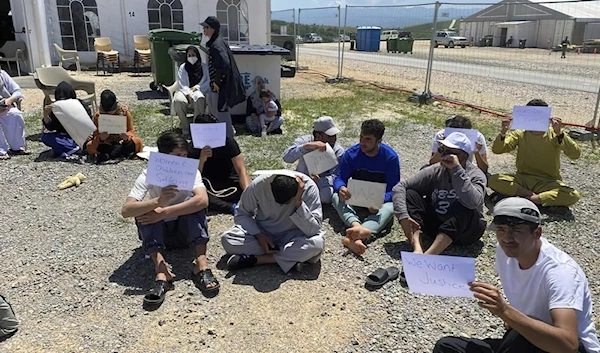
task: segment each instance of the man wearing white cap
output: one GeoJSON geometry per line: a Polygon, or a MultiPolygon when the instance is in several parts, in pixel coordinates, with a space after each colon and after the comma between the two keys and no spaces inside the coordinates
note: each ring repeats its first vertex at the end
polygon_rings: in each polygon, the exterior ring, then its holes
{"type": "Polygon", "coordinates": [[[328,143],[331,146],[338,160],[342,157],[345,151],[343,147],[337,142],[337,135],[341,132],[336,126],[332,117],[328,116],[322,116],[314,121],[312,135],[305,135],[298,138],[294,141],[293,145],[286,149],[283,156],[283,160],[287,163],[299,162],[295,170],[310,176],[317,185],[320,192],[320,198],[322,203],[331,203],[331,198],[334,192],[333,185],[336,176],[337,166],[329,170],[318,175],[309,175],[310,174],[303,156],[308,153],[315,150],[325,151],[328,143]]]}
{"type": "Polygon", "coordinates": [[[496,250],[496,267],[507,301],[496,286],[480,282],[473,282],[469,284],[480,307],[485,308],[503,321],[507,330],[502,339],[488,339],[482,340],[459,337],[444,337],[437,342],[433,352],[438,353],[500,352],[505,353],[529,353],[558,352],[599,353],[600,347],[592,313],[592,299],[587,279],[581,267],[567,254],[554,246],[542,237],[541,218],[538,207],[532,202],[523,198],[512,197],[503,200],[496,204],[493,213],[498,243],[496,250]]]}
{"type": "Polygon", "coordinates": [[[393,189],[394,212],[400,223],[405,234],[412,245],[415,253],[440,254],[451,244],[470,244],[479,240],[486,229],[486,222],[482,213],[484,201],[486,182],[486,176],[479,168],[469,161],[469,155],[473,152],[471,142],[465,134],[458,132],[453,132],[441,141],[439,151],[441,158],[440,162],[422,170],[410,178],[398,183],[393,189]],[[433,243],[426,251],[422,248],[421,239],[422,233],[434,237],[433,243]]]}

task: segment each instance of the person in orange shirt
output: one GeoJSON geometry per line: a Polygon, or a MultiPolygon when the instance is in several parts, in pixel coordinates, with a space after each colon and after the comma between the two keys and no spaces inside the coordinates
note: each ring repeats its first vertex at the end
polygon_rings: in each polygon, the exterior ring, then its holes
{"type": "Polygon", "coordinates": [[[115,94],[111,90],[106,90],[101,93],[100,106],[100,111],[96,112],[93,118],[94,123],[97,128],[93,134],[93,138],[87,145],[87,151],[92,156],[96,156],[96,163],[101,163],[110,159],[123,158],[128,158],[136,153],[141,151],[143,147],[142,140],[135,135],[132,116],[128,109],[118,104],[115,94]],[[127,121],[127,132],[119,134],[110,134],[106,132],[102,132],[98,130],[99,122],[98,122],[100,114],[117,115],[123,116],[127,121]]]}

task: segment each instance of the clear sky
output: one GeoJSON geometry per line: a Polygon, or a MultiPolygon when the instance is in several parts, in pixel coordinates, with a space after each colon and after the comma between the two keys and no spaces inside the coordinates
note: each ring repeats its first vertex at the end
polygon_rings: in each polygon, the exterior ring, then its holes
{"type": "MultiPolygon", "coordinates": [[[[296,1],[288,0],[271,0],[271,7],[272,11],[284,10],[294,8],[302,8],[323,7],[340,5],[343,7],[347,5],[372,6],[377,5],[407,5],[427,3],[434,3],[436,0],[294,0],[296,1]]],[[[482,1],[472,0],[451,0],[447,2],[457,3],[476,2],[492,3],[495,0],[486,0],[482,1]]]]}

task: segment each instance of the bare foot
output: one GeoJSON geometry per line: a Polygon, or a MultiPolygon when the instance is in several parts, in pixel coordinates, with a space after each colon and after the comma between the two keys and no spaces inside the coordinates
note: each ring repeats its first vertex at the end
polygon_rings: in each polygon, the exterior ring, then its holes
{"type": "Polygon", "coordinates": [[[351,239],[347,237],[343,239],[343,245],[357,255],[360,255],[364,254],[367,248],[364,244],[361,239],[355,240],[351,239]]]}
{"type": "Polygon", "coordinates": [[[356,225],[352,227],[347,229],[346,232],[347,237],[348,237],[354,240],[365,240],[371,237],[372,234],[370,230],[366,228],[361,225],[356,225]]]}
{"type": "Polygon", "coordinates": [[[413,247],[414,248],[413,253],[418,254],[423,254],[424,252],[421,243],[421,233],[422,232],[418,231],[414,233],[413,234],[412,239],[410,239],[411,244],[413,247]]]}
{"type": "Polygon", "coordinates": [[[6,160],[10,159],[10,157],[7,153],[6,155],[0,155],[0,160],[6,160]]]}
{"type": "Polygon", "coordinates": [[[158,266],[157,265],[155,269],[157,274],[156,275],[156,280],[160,280],[171,281],[173,280],[175,276],[170,267],[166,262],[160,262],[158,266]]]}

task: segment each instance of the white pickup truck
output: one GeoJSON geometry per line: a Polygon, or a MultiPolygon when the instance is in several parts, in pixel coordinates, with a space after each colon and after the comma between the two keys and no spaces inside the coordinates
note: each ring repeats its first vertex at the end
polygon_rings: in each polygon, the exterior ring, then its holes
{"type": "Polygon", "coordinates": [[[453,48],[456,46],[461,46],[459,47],[464,48],[469,44],[467,38],[460,36],[456,32],[452,31],[448,31],[437,31],[435,39],[435,47],[438,47],[439,45],[443,45],[447,48],[453,48]]]}

